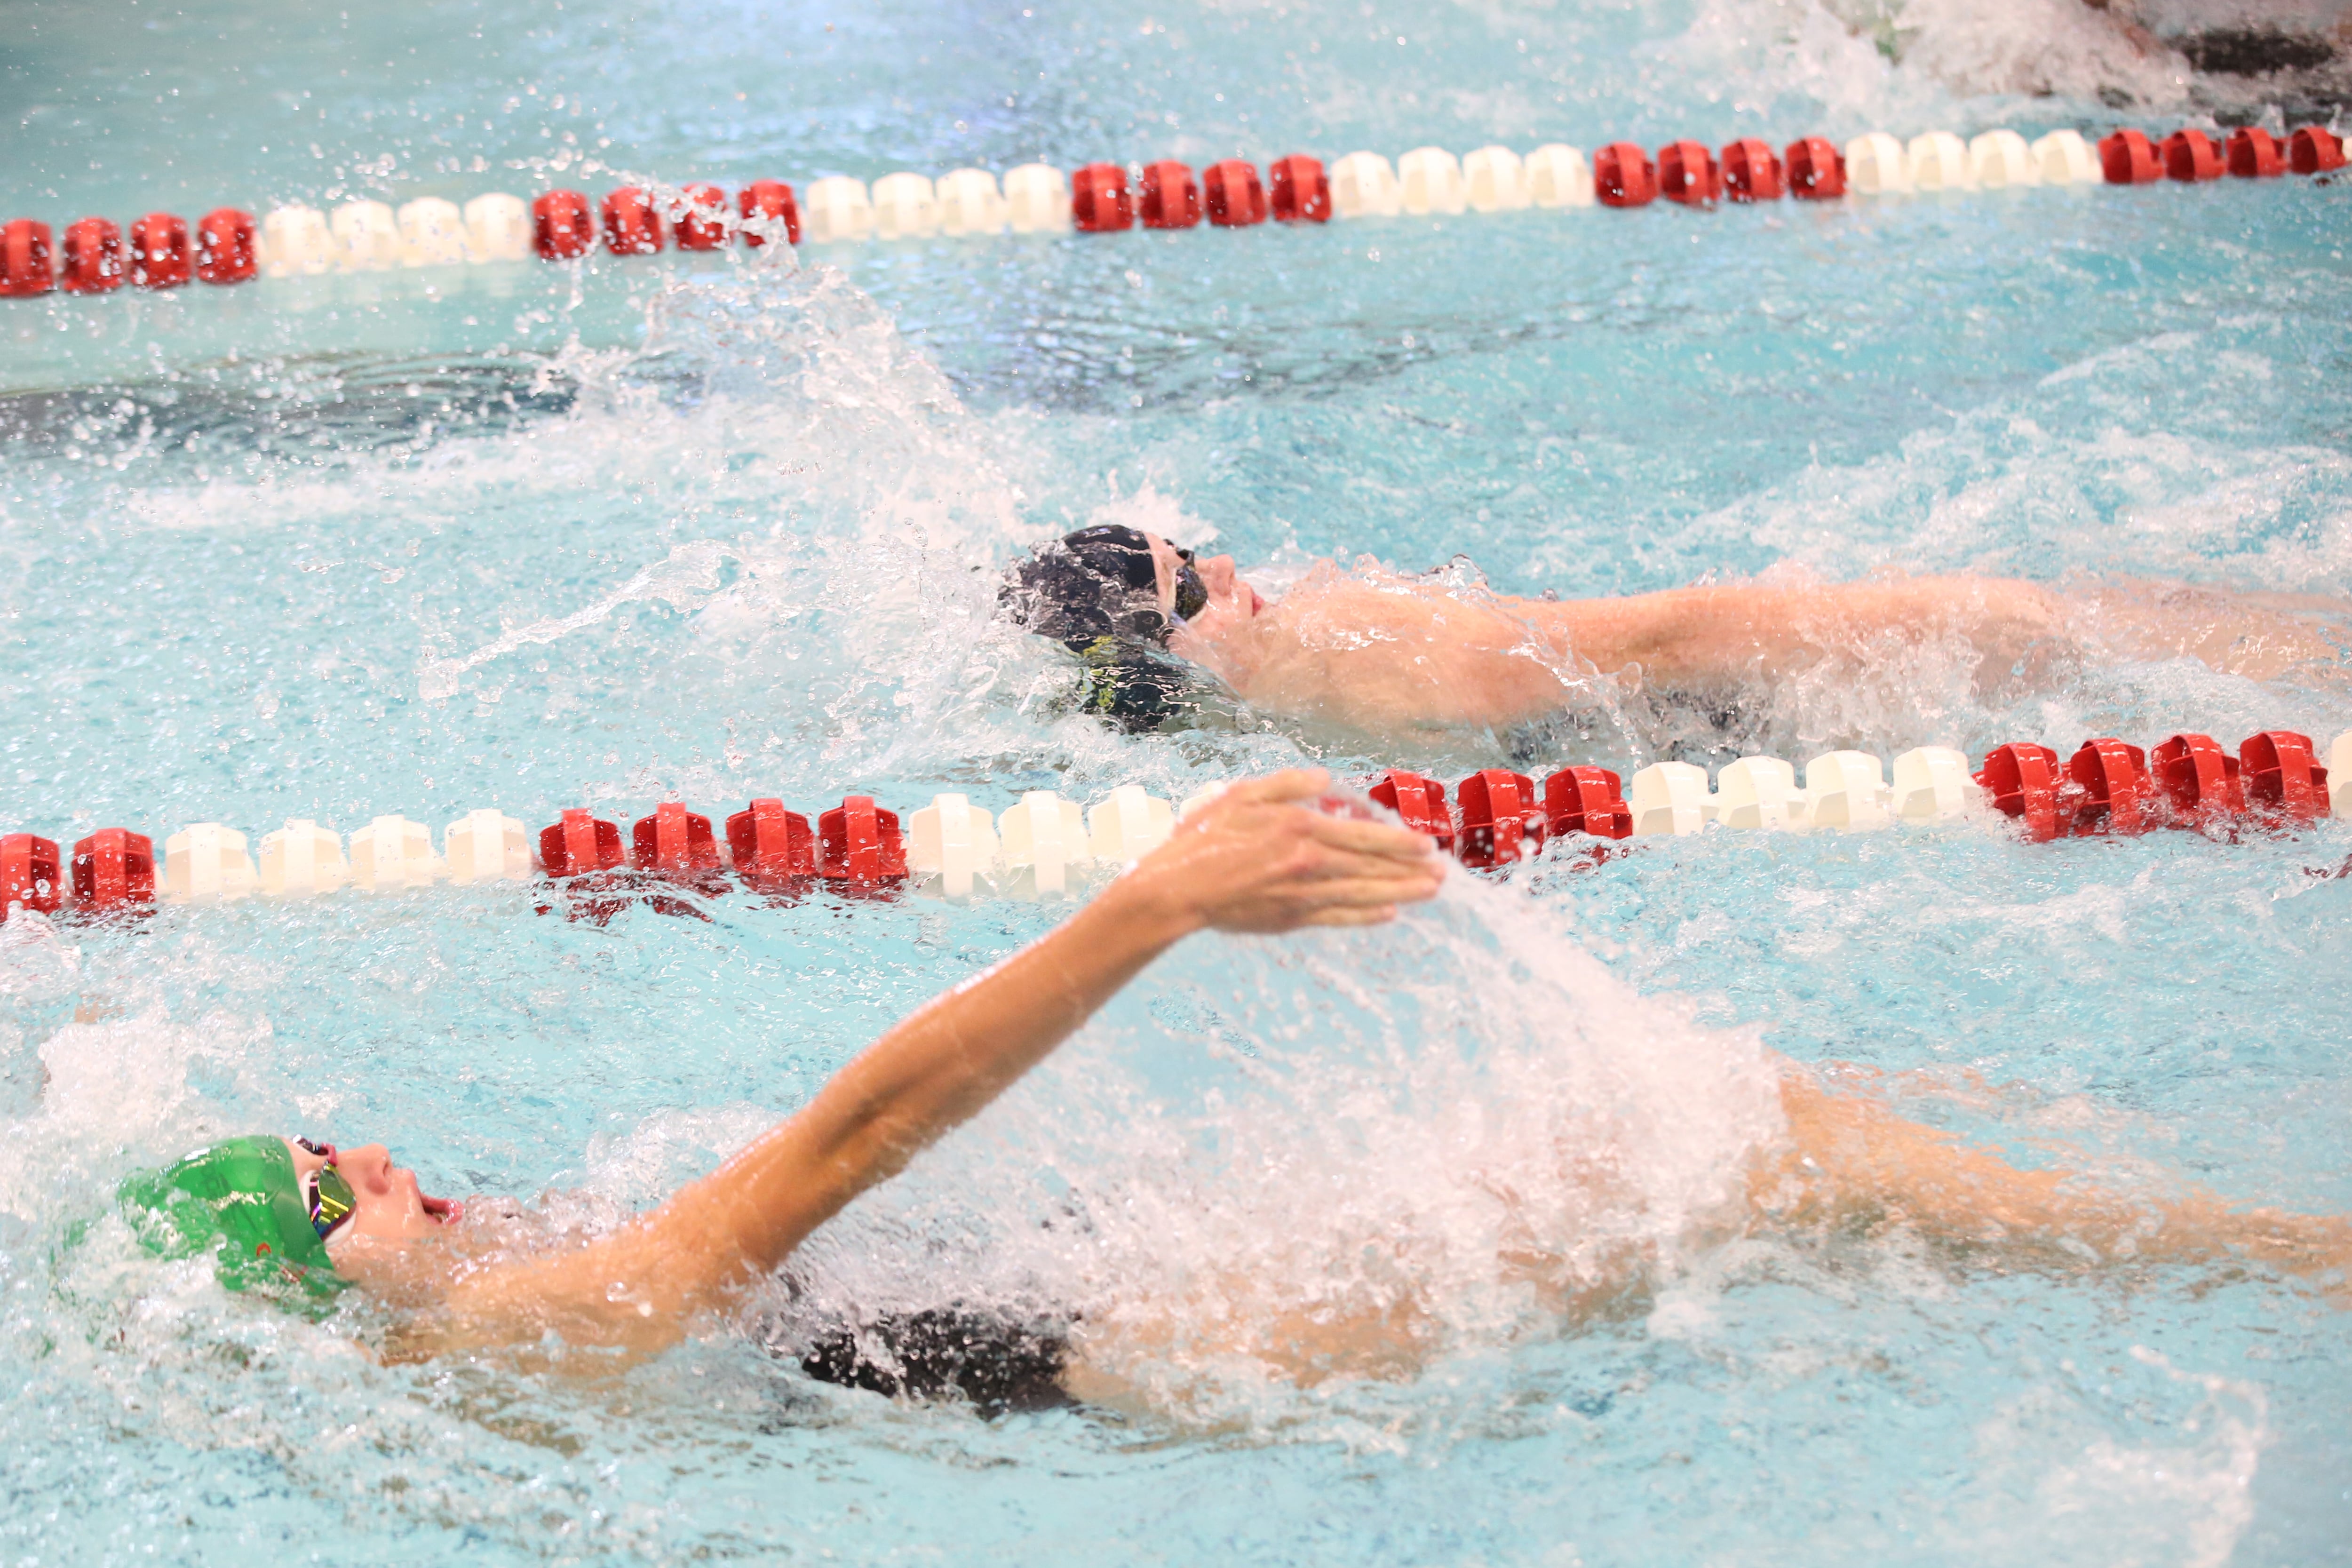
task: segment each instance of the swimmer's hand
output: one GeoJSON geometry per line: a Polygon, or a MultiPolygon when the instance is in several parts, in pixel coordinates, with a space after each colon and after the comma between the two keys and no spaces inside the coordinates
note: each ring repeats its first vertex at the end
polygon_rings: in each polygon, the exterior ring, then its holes
{"type": "Polygon", "coordinates": [[[1358,926],[1393,920],[1400,905],[1433,897],[1444,877],[1444,864],[1427,837],[1394,825],[1328,814],[1317,808],[1331,782],[1324,769],[1297,769],[1234,784],[1183,822],[1167,844],[1145,857],[1124,879],[1162,903],[1181,929],[1273,934],[1309,926],[1358,926]]]}

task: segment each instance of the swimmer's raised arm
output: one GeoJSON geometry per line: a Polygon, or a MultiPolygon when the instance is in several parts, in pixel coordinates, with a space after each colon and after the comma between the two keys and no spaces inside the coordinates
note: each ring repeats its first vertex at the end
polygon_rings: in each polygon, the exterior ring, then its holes
{"type": "Polygon", "coordinates": [[[1232,787],[1069,921],[1008,960],[915,1012],[844,1068],[806,1107],[653,1213],[577,1253],[487,1268],[455,1288],[436,1339],[467,1344],[533,1342],[551,1328],[570,1342],[649,1352],[676,1341],[693,1313],[724,1306],[740,1288],[772,1270],[807,1236],[860,1194],[902,1170],[916,1153],[985,1106],[1055,1047],[1157,956],[1192,931],[1275,932],[1386,921],[1399,904],[1432,896],[1444,872],[1427,840],[1396,826],[1327,815],[1312,807],[1329,780],[1320,770],[1295,770],[1232,787]]]}

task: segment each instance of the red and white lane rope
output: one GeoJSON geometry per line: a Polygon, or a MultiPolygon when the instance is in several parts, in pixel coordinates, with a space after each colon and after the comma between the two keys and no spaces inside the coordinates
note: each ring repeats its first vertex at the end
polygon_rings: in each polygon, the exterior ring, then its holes
{"type": "MultiPolygon", "coordinates": [[[[446,825],[438,848],[424,823],[382,816],[346,840],[310,819],[263,835],[257,862],[245,834],[218,824],[194,824],[167,837],[160,868],[151,837],[121,827],[100,829],[62,852],[57,842],[26,831],[0,836],[0,909],[100,915],[169,902],[221,903],[255,896],[309,899],[349,888],[375,892],[542,878],[566,894],[569,912],[602,921],[635,900],[675,913],[691,910],[663,887],[783,892],[815,883],[860,888],[907,882],[941,897],[1058,898],[1150,851],[1220,785],[1174,806],[1126,784],[1089,808],[1036,790],[997,817],[959,794],[941,795],[906,819],[858,795],[811,820],[775,799],[757,799],[719,823],[674,801],[622,828],[582,806],[530,836],[520,820],[484,807],[446,825]]],[[[1370,783],[1369,795],[1474,869],[1503,867],[1584,836],[1608,841],[1723,829],[1852,832],[1994,816],[2014,819],[2028,841],[2182,828],[2226,836],[2242,829],[2285,829],[2329,816],[2352,818],[2352,731],[2335,738],[2323,764],[2306,735],[2269,730],[2247,738],[2233,756],[2204,734],[2174,734],[2149,751],[2110,737],[2085,741],[2069,760],[2034,742],[1998,746],[1976,770],[1953,748],[1918,747],[1893,758],[1892,779],[1877,756],[1853,750],[1823,753],[1799,769],[1776,757],[1742,757],[1715,776],[1688,763],[1655,763],[1633,774],[1629,799],[1617,773],[1595,765],[1561,768],[1541,784],[1506,769],[1480,770],[1454,784],[1394,768],[1370,783]]]]}
{"type": "Polygon", "coordinates": [[[1349,153],[1329,166],[1304,153],[1276,159],[1265,170],[1237,157],[1196,171],[1180,161],[1087,164],[1068,174],[1045,163],[1018,165],[1002,176],[970,167],[937,178],[902,170],[873,182],[827,175],[801,187],[763,178],[730,194],[715,184],[619,187],[593,205],[583,192],[551,189],[530,201],[499,192],[468,200],[349,201],[331,211],[289,203],[257,219],[243,207],[219,206],[191,226],[177,214],[149,212],[124,231],[108,217],[88,216],[65,226],[61,245],[47,221],[19,217],[0,227],[0,298],[178,287],[193,280],[225,286],[270,277],[584,257],[599,247],[616,257],[784,243],[835,243],[983,234],[1250,226],[1265,223],[1645,205],[1663,199],[1689,205],[2005,190],[2032,185],[2129,184],[2328,174],[2346,165],[2344,140],[2315,124],[2282,140],[2254,127],[2222,133],[2188,126],[2157,140],[2137,130],[2118,130],[2095,143],[2070,128],[2032,141],[2003,128],[1970,139],[1935,130],[1904,140],[1875,131],[1839,145],[1813,135],[1776,149],[1759,138],[1738,139],[1718,150],[1687,139],[1651,151],[1622,141],[1593,153],[1555,142],[1524,154],[1496,144],[1458,157],[1441,147],[1415,148],[1394,162],[1371,152],[1349,153]]]}

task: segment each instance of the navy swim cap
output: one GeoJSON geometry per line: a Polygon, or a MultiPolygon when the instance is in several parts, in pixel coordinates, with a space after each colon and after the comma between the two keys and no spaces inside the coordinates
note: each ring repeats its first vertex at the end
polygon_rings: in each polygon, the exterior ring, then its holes
{"type": "Polygon", "coordinates": [[[1164,654],[1172,625],[1159,603],[1157,569],[1148,538],[1135,528],[1107,525],[1080,530],[1041,548],[1010,570],[999,600],[1015,623],[1062,643],[1084,661],[1087,670],[1081,705],[1132,731],[1148,730],[1198,706],[1187,697],[1190,681],[1183,666],[1164,654]]]}

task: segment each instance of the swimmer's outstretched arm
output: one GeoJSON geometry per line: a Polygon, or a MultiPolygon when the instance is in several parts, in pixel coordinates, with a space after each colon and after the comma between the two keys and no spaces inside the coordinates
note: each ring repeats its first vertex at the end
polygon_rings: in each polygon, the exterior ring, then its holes
{"type": "Polygon", "coordinates": [[[1789,1120],[1789,1146],[1754,1173],[1749,1190],[1759,1216],[1779,1223],[1898,1222],[1947,1242],[2017,1253],[2042,1252],[2077,1265],[2126,1259],[2193,1264],[2239,1258],[2301,1276],[2335,1277],[2340,1290],[2352,1266],[2352,1217],[2295,1214],[2274,1207],[2239,1205],[2200,1189],[2137,1193],[2105,1188],[2066,1168],[2025,1171],[1942,1131],[1911,1121],[1868,1097],[1830,1090],[1811,1071],[1789,1064],[1782,1076],[1781,1100],[1789,1120]]]}
{"type": "Polygon", "coordinates": [[[1055,1047],[1157,956],[1192,931],[1273,932],[1387,921],[1400,904],[1433,895],[1444,872],[1426,838],[1394,826],[1325,815],[1313,805],[1329,781],[1321,770],[1296,770],[1234,786],[1054,932],[914,1013],[843,1068],[806,1107],[656,1211],[593,1246],[559,1257],[491,1267],[463,1280],[447,1295],[446,1314],[415,1339],[416,1350],[536,1342],[551,1328],[571,1343],[650,1352],[677,1340],[694,1313],[725,1307],[743,1287],[770,1272],[807,1236],[861,1193],[901,1171],[916,1153],[985,1106],[1055,1047]]]}

